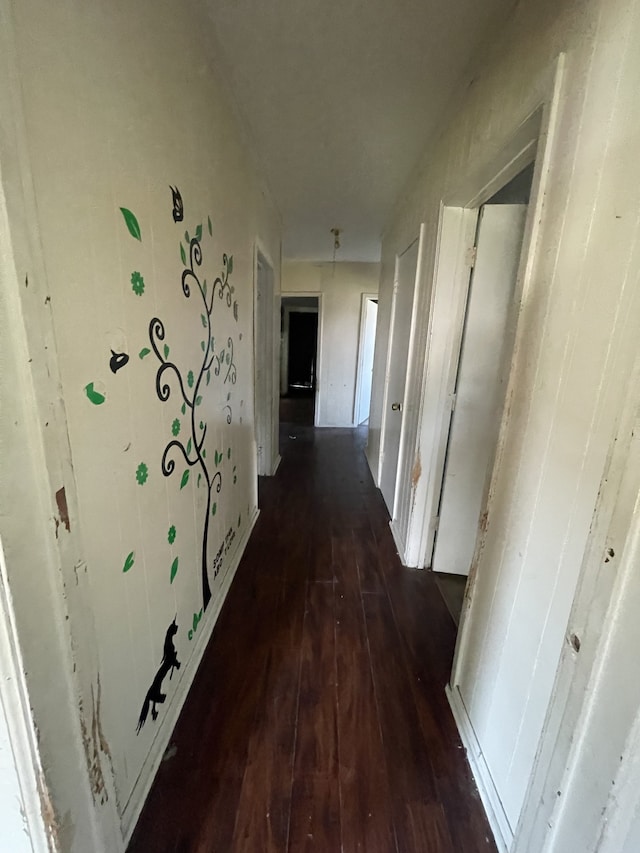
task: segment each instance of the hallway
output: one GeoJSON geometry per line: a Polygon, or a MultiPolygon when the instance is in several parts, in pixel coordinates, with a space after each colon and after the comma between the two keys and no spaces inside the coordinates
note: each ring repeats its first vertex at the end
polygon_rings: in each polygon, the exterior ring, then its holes
{"type": "Polygon", "coordinates": [[[399,564],[381,497],[373,485],[364,454],[366,430],[319,430],[292,424],[281,425],[282,462],[275,478],[261,481],[259,517],[131,843],[128,853],[263,853],[281,851],[392,853],[477,853],[495,850],[444,692],[454,649],[455,627],[431,574],[403,569],[399,564]]]}

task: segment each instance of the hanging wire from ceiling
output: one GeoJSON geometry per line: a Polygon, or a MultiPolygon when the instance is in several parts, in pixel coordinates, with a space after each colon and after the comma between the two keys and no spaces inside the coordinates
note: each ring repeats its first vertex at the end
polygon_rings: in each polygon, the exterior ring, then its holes
{"type": "Polygon", "coordinates": [[[341,229],[337,227],[330,228],[330,232],[334,236],[333,253],[332,259],[333,271],[335,273],[336,254],[340,246],[340,239],[341,229]]]}

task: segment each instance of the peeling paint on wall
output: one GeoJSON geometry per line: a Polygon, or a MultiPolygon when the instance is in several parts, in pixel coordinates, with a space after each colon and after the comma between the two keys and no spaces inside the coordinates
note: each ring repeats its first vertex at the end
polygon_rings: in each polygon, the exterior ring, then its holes
{"type": "MultiPolygon", "coordinates": [[[[59,519],[69,533],[70,530],[70,525],[68,509],[66,498],[65,488],[61,487],[55,494],[56,502],[59,514],[59,519]]],[[[56,527],[56,536],[57,534],[57,525],[56,527]]]]}
{"type": "Polygon", "coordinates": [[[108,800],[108,793],[105,783],[104,773],[102,767],[101,756],[104,755],[111,763],[111,753],[102,729],[101,716],[101,686],[100,679],[98,675],[96,690],[92,685],[91,690],[92,704],[90,729],[87,728],[82,702],[80,702],[80,720],[82,735],[90,781],[91,790],[94,801],[103,804],[108,800]]]}
{"type": "Polygon", "coordinates": [[[59,823],[49,792],[43,772],[41,770],[38,775],[37,785],[40,804],[40,809],[49,845],[52,850],[60,850],[60,828],[59,823]]]}

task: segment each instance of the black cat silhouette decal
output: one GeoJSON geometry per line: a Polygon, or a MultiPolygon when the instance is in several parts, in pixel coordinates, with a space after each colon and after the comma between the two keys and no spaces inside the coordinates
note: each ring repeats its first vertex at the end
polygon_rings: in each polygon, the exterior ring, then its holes
{"type": "Polygon", "coordinates": [[[145,697],[137,725],[136,734],[139,734],[147,719],[150,707],[152,719],[156,720],[158,716],[157,704],[165,703],[166,694],[162,692],[162,683],[168,673],[171,680],[174,669],[179,669],[180,667],[173,639],[178,630],[175,617],[165,635],[163,656],[161,664],[145,697]]]}
{"type": "Polygon", "coordinates": [[[174,222],[179,222],[183,220],[184,212],[183,201],[180,192],[177,187],[169,186],[172,192],[173,200],[173,211],[172,211],[174,222]]]}

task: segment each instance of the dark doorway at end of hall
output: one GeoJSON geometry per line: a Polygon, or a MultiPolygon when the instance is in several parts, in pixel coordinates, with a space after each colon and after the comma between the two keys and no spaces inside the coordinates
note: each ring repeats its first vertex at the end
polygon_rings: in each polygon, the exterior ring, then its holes
{"type": "Polygon", "coordinates": [[[319,307],[318,296],[288,296],[282,298],[281,317],[280,413],[280,423],[313,426],[315,419],[315,406],[317,379],[318,327],[319,307]]]}

